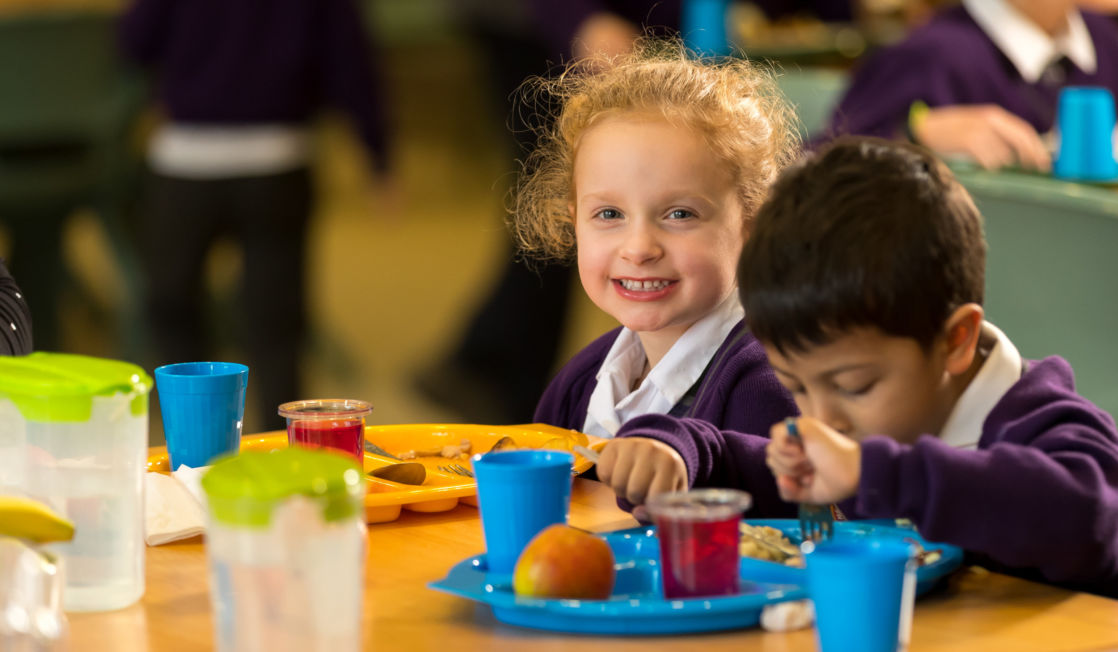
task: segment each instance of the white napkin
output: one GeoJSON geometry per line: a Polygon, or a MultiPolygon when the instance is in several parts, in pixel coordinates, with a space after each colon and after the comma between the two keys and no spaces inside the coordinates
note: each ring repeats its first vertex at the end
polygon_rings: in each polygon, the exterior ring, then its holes
{"type": "Polygon", "coordinates": [[[170,475],[152,472],[145,473],[145,540],[150,547],[195,536],[204,532],[205,528],[204,500],[200,485],[201,476],[208,467],[194,468],[182,466],[170,475]]]}

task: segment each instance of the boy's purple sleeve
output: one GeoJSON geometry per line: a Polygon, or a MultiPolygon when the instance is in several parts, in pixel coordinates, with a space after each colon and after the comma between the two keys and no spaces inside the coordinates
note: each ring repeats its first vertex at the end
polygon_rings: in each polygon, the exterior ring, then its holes
{"type": "Polygon", "coordinates": [[[928,435],[909,447],[884,437],[870,437],[862,444],[862,476],[858,492],[851,502],[853,515],[862,518],[909,517],[928,540],[948,542],[985,556],[1009,568],[1036,569],[1049,581],[1082,584],[1109,584],[1111,590],[1118,588],[1118,446],[1109,417],[1086,410],[1073,401],[1051,403],[1005,426],[1005,432],[1041,432],[1029,441],[1012,441],[1011,436],[975,451],[955,449],[928,435]]]}
{"type": "Polygon", "coordinates": [[[795,513],[795,506],[782,500],[779,496],[774,477],[765,462],[765,447],[770,439],[760,436],[721,430],[704,420],[691,418],[677,418],[666,415],[650,414],[636,417],[624,424],[617,437],[646,437],[666,444],[679,452],[687,466],[689,487],[712,487],[741,489],[752,494],[753,503],[746,516],[753,518],[789,517],[795,513]]]}

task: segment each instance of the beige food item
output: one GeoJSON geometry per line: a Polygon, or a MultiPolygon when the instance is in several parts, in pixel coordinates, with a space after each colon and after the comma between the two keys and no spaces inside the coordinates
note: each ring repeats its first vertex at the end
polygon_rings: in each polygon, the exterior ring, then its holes
{"type": "Polygon", "coordinates": [[[802,566],[803,560],[801,555],[790,557],[781,554],[776,550],[786,550],[790,553],[799,549],[778,529],[767,526],[755,526],[742,522],[739,527],[743,532],[740,542],[740,555],[758,559],[783,563],[794,566],[802,566]],[[756,537],[772,544],[767,546],[755,540],[756,537]]]}
{"type": "Polygon", "coordinates": [[[784,632],[797,630],[811,626],[814,620],[814,612],[812,603],[808,600],[798,600],[766,605],[763,607],[760,619],[761,626],[764,630],[772,632],[784,632]]]}
{"type": "Polygon", "coordinates": [[[420,457],[440,457],[451,459],[467,458],[472,450],[472,444],[469,439],[464,439],[458,444],[453,444],[431,449],[408,450],[397,456],[402,460],[411,460],[420,457]]]}

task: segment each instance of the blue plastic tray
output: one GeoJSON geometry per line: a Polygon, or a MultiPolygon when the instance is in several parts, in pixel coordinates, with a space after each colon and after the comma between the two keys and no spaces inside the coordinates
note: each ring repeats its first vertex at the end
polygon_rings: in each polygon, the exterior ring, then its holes
{"type": "MultiPolygon", "coordinates": [[[[762,608],[768,604],[808,597],[803,570],[771,562],[747,558],[741,560],[742,593],[736,596],[679,600],[663,599],[658,557],[659,548],[655,527],[640,527],[602,535],[614,552],[617,571],[613,595],[607,600],[595,601],[540,599],[518,597],[512,592],[511,575],[486,572],[485,555],[471,557],[455,565],[444,579],[431,583],[429,587],[490,605],[497,620],[509,624],[539,629],[592,634],[671,634],[745,628],[758,624],[762,608]]],[[[912,530],[874,522],[836,522],[835,538],[858,538],[870,536],[893,538],[913,537],[927,548],[942,549],[943,555],[937,562],[917,569],[917,593],[922,594],[962,562],[962,551],[954,546],[927,543],[912,530]]],[[[749,524],[775,526],[795,541],[799,541],[799,524],[792,520],[748,520],[749,524]]]]}

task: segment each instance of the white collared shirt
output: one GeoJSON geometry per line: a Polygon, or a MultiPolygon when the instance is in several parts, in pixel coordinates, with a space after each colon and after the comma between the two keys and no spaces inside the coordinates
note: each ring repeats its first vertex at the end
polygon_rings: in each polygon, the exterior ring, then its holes
{"type": "Polygon", "coordinates": [[[975,449],[980,438],[984,422],[991,411],[1014,384],[1019,381],[1023,373],[1023,359],[1014,345],[1002,331],[989,322],[983,322],[982,334],[995,336],[996,341],[981,368],[959,398],[938,437],[948,445],[958,448],[975,449]]]}
{"type": "Polygon", "coordinates": [[[623,423],[636,416],[644,414],[667,414],[699,379],[730,331],[745,315],[736,291],[712,312],[690,326],[651,371],[635,391],[630,389],[645,367],[647,357],[637,333],[627,328],[622,329],[606,356],[596,377],[597,383],[590,399],[583,432],[605,438],[613,438],[623,423]]]}
{"type": "Polygon", "coordinates": [[[1076,8],[1070,8],[1067,19],[1068,29],[1055,37],[1049,35],[1005,0],[963,0],[964,8],[997,46],[1010,60],[1024,79],[1030,83],[1037,83],[1049,65],[1065,56],[1081,70],[1086,73],[1094,73],[1097,69],[1096,51],[1082,16],[1076,8]]]}

